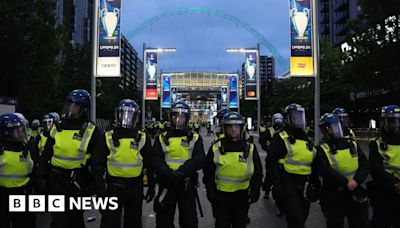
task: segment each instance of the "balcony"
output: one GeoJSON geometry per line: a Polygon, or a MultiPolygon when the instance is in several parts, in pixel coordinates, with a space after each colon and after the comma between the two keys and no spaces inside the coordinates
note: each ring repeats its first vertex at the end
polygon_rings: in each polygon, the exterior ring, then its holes
{"type": "Polygon", "coordinates": [[[343,24],[347,23],[347,21],[349,18],[348,12],[344,11],[345,12],[335,13],[335,24],[343,24]]]}
{"type": "Polygon", "coordinates": [[[349,4],[348,5],[348,0],[339,0],[335,1],[335,12],[340,12],[348,10],[349,4]]]}
{"type": "Polygon", "coordinates": [[[329,13],[329,2],[321,2],[320,7],[320,12],[323,13],[329,13]]]}

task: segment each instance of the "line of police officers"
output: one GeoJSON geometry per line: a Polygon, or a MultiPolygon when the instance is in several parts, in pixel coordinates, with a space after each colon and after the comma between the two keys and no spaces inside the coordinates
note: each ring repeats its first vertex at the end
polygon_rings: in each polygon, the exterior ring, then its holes
{"type": "MultiPolygon", "coordinates": [[[[56,113],[48,113],[43,120],[43,132],[28,140],[27,133],[27,120],[19,112],[0,115],[0,215],[2,227],[35,227],[35,217],[33,213],[8,213],[8,196],[19,194],[50,194],[65,195],[67,200],[71,196],[118,196],[120,206],[116,211],[102,210],[101,227],[121,227],[122,209],[124,227],[141,227],[142,205],[144,198],[148,203],[155,197],[154,206],[157,227],[173,227],[175,210],[178,204],[180,227],[198,227],[197,211],[198,197],[198,170],[203,169],[207,198],[211,202],[216,228],[235,227],[245,227],[249,206],[258,200],[262,183],[262,165],[252,137],[246,136],[244,120],[240,114],[226,110],[218,114],[221,119],[221,131],[205,156],[201,135],[187,128],[190,118],[190,107],[183,102],[174,103],[170,110],[170,129],[156,136],[153,147],[146,132],[138,128],[139,107],[135,101],[128,99],[122,100],[115,109],[115,121],[112,129],[102,133],[89,119],[90,96],[86,90],[74,90],[69,93],[60,119],[56,113]],[[148,189],[144,196],[143,176],[146,175],[148,189]],[[158,182],[158,193],[154,192],[158,182]]],[[[266,160],[266,179],[263,186],[267,196],[272,185],[272,194],[281,212],[286,215],[287,227],[303,227],[308,215],[310,203],[320,199],[321,208],[327,220],[327,227],[343,227],[344,217],[348,219],[350,227],[368,227],[368,196],[363,186],[368,174],[368,161],[350,129],[348,115],[342,108],[321,116],[320,127],[323,134],[322,144],[314,147],[312,139],[305,132],[306,125],[304,108],[297,104],[291,104],[284,109],[283,114],[274,115],[274,126],[268,130],[270,136],[261,135],[260,144],[268,153],[266,160]]],[[[381,118],[381,136],[370,142],[369,165],[373,182],[369,182],[369,194],[373,211],[372,226],[377,227],[400,227],[400,199],[400,107],[393,105],[383,107],[381,118]]],[[[84,227],[83,211],[68,211],[64,213],[51,213],[51,227],[84,227]]]]}

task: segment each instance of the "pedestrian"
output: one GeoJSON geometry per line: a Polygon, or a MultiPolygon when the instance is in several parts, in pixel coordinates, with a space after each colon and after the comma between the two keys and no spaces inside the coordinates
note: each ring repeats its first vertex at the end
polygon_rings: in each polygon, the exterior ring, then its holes
{"type": "Polygon", "coordinates": [[[205,156],[203,146],[203,142],[201,136],[195,132],[188,129],[188,124],[191,114],[189,106],[185,103],[181,101],[174,103],[171,107],[169,116],[170,122],[170,129],[166,132],[156,137],[153,150],[154,154],[153,165],[156,174],[156,178],[159,184],[158,193],[154,201],[154,209],[156,213],[156,228],[174,228],[174,216],[177,204],[179,212],[179,223],[181,228],[198,228],[198,222],[196,208],[196,201],[200,203],[197,192],[198,178],[197,170],[203,168],[205,161],[205,156]]]}
{"type": "Polygon", "coordinates": [[[35,227],[35,214],[27,212],[9,212],[9,195],[27,195],[32,194],[32,185],[33,181],[32,176],[32,172],[34,167],[34,163],[26,144],[27,136],[27,132],[22,119],[13,113],[0,115],[0,209],[1,227],[7,228],[10,227],[16,228],[35,227]]]}
{"type": "Polygon", "coordinates": [[[93,154],[92,165],[93,174],[96,182],[96,190],[97,196],[103,197],[105,196],[110,197],[114,196],[118,197],[118,209],[113,211],[109,210],[101,211],[102,215],[101,228],[121,227],[121,221],[122,209],[124,210],[123,219],[124,223],[124,227],[133,227],[142,228],[142,222],[143,182],[143,170],[146,169],[148,184],[148,188],[145,199],[148,203],[153,199],[155,194],[154,185],[154,178],[151,164],[152,158],[152,152],[151,141],[147,134],[137,128],[140,113],[140,109],[138,105],[134,100],[128,99],[123,99],[115,109],[115,124],[113,128],[102,135],[97,142],[96,153],[93,154]]]}
{"type": "Polygon", "coordinates": [[[212,204],[215,211],[215,228],[242,228],[246,227],[249,204],[255,203],[258,199],[260,194],[260,188],[262,184],[262,167],[258,153],[254,143],[246,140],[243,133],[244,121],[241,115],[235,112],[231,112],[226,114],[222,121],[223,137],[214,141],[208,152],[204,172],[204,181],[206,185],[208,199],[212,204]]]}
{"type": "Polygon", "coordinates": [[[344,137],[340,119],[336,114],[328,113],[322,116],[319,125],[323,135],[323,143],[317,148],[318,164],[319,173],[323,179],[323,183],[320,195],[320,202],[321,208],[327,220],[327,228],[337,228],[344,227],[344,218],[347,218],[350,228],[360,228],[369,227],[368,212],[368,203],[367,192],[362,186],[368,176],[368,161],[359,144],[350,137],[344,137]]]}
{"type": "MultiPolygon", "coordinates": [[[[90,160],[95,151],[95,146],[96,138],[100,136],[100,132],[94,123],[89,121],[90,103],[90,95],[86,90],[78,89],[70,92],[66,98],[65,106],[62,113],[60,125],[53,125],[42,154],[39,159],[38,174],[38,190],[53,195],[65,195],[66,205],[69,205],[69,197],[89,196],[94,194],[94,180],[89,168],[90,160]]],[[[51,227],[59,228],[64,227],[79,228],[84,226],[83,211],[79,210],[70,210],[67,208],[65,213],[59,213],[55,212],[51,213],[51,227]]]]}
{"type": "Polygon", "coordinates": [[[390,105],[382,108],[380,120],[381,135],[369,143],[369,155],[370,171],[374,184],[370,186],[369,190],[371,194],[371,204],[373,209],[372,226],[375,228],[381,228],[400,227],[400,158],[399,154],[400,148],[400,106],[396,105],[390,105]]]}
{"type": "Polygon", "coordinates": [[[269,148],[269,154],[267,164],[267,168],[273,184],[272,193],[273,197],[281,203],[283,211],[286,216],[287,227],[291,228],[296,227],[303,228],[309,213],[310,201],[304,195],[306,182],[310,182],[314,186],[318,185],[318,176],[316,173],[316,165],[315,161],[316,151],[312,141],[306,134],[304,130],[306,126],[305,115],[305,110],[302,106],[292,103],[285,108],[283,113],[285,121],[285,125],[282,131],[274,135],[269,148]]]}

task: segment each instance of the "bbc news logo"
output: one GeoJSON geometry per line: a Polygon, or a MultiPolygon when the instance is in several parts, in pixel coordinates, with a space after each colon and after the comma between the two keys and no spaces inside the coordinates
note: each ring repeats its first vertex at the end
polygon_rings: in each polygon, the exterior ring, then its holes
{"type": "Polygon", "coordinates": [[[9,195],[9,212],[46,212],[46,208],[48,212],[65,212],[66,209],[71,210],[118,210],[118,197],[68,197],[66,202],[66,197],[63,195],[48,195],[46,200],[46,195],[9,195]]]}

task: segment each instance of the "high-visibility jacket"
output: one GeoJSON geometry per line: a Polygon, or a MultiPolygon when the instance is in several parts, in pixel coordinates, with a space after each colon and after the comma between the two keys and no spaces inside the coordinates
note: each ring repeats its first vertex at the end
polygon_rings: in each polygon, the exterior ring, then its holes
{"type": "Polygon", "coordinates": [[[305,140],[296,139],[295,143],[291,144],[289,140],[289,136],[285,131],[278,133],[283,140],[285,144],[287,151],[285,158],[279,159],[278,163],[283,164],[285,170],[289,173],[301,175],[310,175],[312,170],[311,166],[314,159],[316,155],[316,151],[314,147],[310,150],[308,144],[309,142],[305,140]]]}
{"type": "Polygon", "coordinates": [[[110,153],[107,158],[107,170],[110,175],[116,177],[121,177],[128,178],[137,177],[141,175],[143,167],[143,158],[140,153],[141,149],[144,147],[146,140],[146,133],[139,131],[137,138],[123,138],[119,139],[119,146],[115,146],[113,139],[113,130],[105,132],[106,143],[110,153]]]}
{"type": "Polygon", "coordinates": [[[253,161],[254,145],[253,143],[247,142],[246,146],[248,146],[248,155],[246,158],[244,155],[244,151],[240,151],[240,149],[236,152],[231,152],[221,153],[221,140],[218,140],[213,144],[212,149],[214,156],[214,164],[216,165],[215,178],[216,186],[218,190],[226,192],[234,192],[240,190],[244,190],[248,188],[250,183],[251,178],[254,173],[254,165],[253,161]]]}
{"type": "Polygon", "coordinates": [[[331,151],[331,149],[328,144],[325,143],[321,145],[321,147],[324,151],[328,159],[330,166],[348,179],[353,179],[356,173],[359,166],[358,159],[357,147],[357,143],[353,141],[354,152],[356,153],[352,154],[350,148],[348,148],[340,150],[336,150],[336,152],[334,155],[331,151]]]}
{"type": "Polygon", "coordinates": [[[23,151],[12,151],[4,150],[0,155],[0,186],[8,188],[21,187],[28,183],[30,179],[29,176],[31,173],[34,165],[29,152],[25,156],[23,151]]]}
{"type": "Polygon", "coordinates": [[[55,140],[53,147],[53,155],[51,159],[51,165],[58,167],[65,169],[72,169],[81,168],[86,165],[86,161],[92,156],[87,153],[88,146],[91,138],[95,129],[95,125],[93,123],[89,122],[82,136],[79,134],[80,130],[68,130],[64,129],[59,132],[54,125],[50,132],[50,136],[55,140]]]}
{"type": "Polygon", "coordinates": [[[189,141],[188,136],[176,137],[167,138],[167,131],[159,135],[159,140],[161,144],[162,149],[165,154],[165,158],[166,162],[171,169],[175,171],[188,160],[191,159],[195,143],[198,139],[200,135],[195,132],[192,132],[193,136],[189,141]]]}
{"type": "Polygon", "coordinates": [[[39,156],[40,155],[41,155],[44,149],[45,144],[46,146],[47,138],[49,137],[44,136],[42,132],[40,135],[40,139],[38,143],[39,156]]]}
{"type": "Polygon", "coordinates": [[[386,172],[390,173],[391,174],[398,179],[400,179],[400,145],[395,145],[387,144],[383,142],[381,137],[380,137],[375,140],[375,141],[377,145],[379,153],[382,156],[383,160],[383,166],[386,172]],[[380,145],[381,143],[386,145],[387,148],[385,148],[386,150],[382,149],[380,145]]]}
{"type": "Polygon", "coordinates": [[[266,127],[262,126],[260,126],[260,133],[266,132],[266,127]]]}
{"type": "Polygon", "coordinates": [[[275,133],[275,129],[272,127],[270,127],[268,128],[271,138],[273,137],[275,133]]]}

